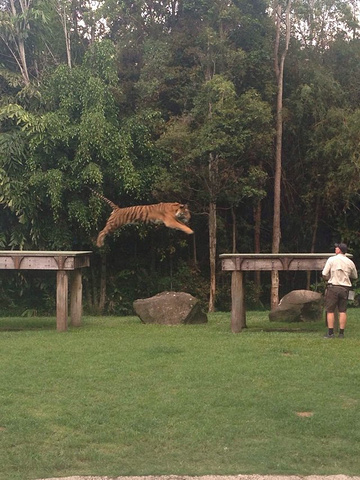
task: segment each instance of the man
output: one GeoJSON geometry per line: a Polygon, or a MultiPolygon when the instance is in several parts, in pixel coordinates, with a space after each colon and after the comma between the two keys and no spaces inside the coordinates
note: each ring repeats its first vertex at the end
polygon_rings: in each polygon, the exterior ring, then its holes
{"type": "Polygon", "coordinates": [[[347,249],[347,245],[343,243],[335,244],[335,256],[329,257],[322,272],[323,277],[328,281],[325,297],[325,307],[327,314],[327,320],[328,332],[324,338],[330,339],[334,338],[334,333],[335,309],[338,308],[339,316],[339,338],[344,338],[344,331],[346,326],[347,316],[347,303],[349,291],[352,285],[351,280],[357,279],[358,275],[355,265],[351,259],[346,256],[347,249]]]}

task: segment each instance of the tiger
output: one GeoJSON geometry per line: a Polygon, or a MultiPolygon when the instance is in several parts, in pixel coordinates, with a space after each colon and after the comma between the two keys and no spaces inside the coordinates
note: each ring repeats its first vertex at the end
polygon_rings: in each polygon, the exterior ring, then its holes
{"type": "Polygon", "coordinates": [[[180,230],[188,234],[192,234],[195,232],[184,224],[189,222],[191,215],[187,205],[179,203],[162,203],[147,205],[132,206],[123,208],[120,207],[96,191],[91,189],[93,193],[108,204],[113,209],[103,229],[99,232],[96,243],[97,247],[102,247],[106,236],[112,233],[122,226],[141,222],[146,223],[164,224],[166,227],[180,230]]]}

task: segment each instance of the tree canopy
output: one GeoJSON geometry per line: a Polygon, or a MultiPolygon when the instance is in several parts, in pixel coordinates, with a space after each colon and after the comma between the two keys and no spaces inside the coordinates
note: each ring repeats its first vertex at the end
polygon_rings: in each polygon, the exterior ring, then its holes
{"type": "MultiPolygon", "coordinates": [[[[0,5],[0,244],[3,249],[93,249],[93,272],[88,274],[86,289],[88,307],[101,311],[129,313],[134,299],[168,289],[184,289],[200,297],[211,310],[228,308],[229,281],[219,270],[218,253],[272,251],[274,205],[281,204],[277,250],[287,252],[330,251],[334,241],[347,241],[355,256],[360,253],[359,226],[360,61],[360,6],[356,0],[228,1],[218,0],[151,2],[102,0],[94,3],[86,0],[1,0],[0,5]],[[126,226],[107,240],[104,249],[97,249],[93,241],[110,213],[109,206],[91,193],[92,188],[122,207],[171,200],[190,204],[194,238],[156,226],[126,226]],[[283,65],[281,118],[279,114],[279,66],[283,65]],[[281,151],[275,146],[280,118],[282,128],[281,151]],[[289,22],[286,34],[280,28],[285,11],[289,22]],[[273,184],[276,177],[280,180],[281,191],[273,184]]],[[[262,280],[262,303],[268,304],[269,278],[262,280]]],[[[293,285],[280,284],[283,294],[293,285]]]]}

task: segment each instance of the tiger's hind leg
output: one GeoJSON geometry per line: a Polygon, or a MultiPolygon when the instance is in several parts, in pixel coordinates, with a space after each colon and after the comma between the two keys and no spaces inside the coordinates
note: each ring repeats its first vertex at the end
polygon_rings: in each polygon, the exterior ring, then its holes
{"type": "Polygon", "coordinates": [[[111,223],[109,224],[107,223],[103,230],[102,229],[98,235],[96,245],[98,246],[96,247],[101,247],[104,245],[104,241],[106,236],[112,233],[120,227],[118,227],[111,223]]]}
{"type": "Polygon", "coordinates": [[[119,209],[113,211],[108,219],[104,228],[99,232],[96,243],[97,247],[102,247],[104,244],[104,240],[106,236],[110,234],[116,230],[121,226],[121,222],[118,221],[117,217],[119,216],[118,213],[119,209]]]}
{"type": "Polygon", "coordinates": [[[107,234],[107,233],[103,230],[98,234],[98,235],[96,243],[97,247],[101,248],[104,244],[104,240],[107,234]]]}

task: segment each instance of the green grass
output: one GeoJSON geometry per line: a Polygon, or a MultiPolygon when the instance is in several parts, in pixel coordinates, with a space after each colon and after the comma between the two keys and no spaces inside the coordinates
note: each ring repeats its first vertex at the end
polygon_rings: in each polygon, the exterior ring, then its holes
{"type": "Polygon", "coordinates": [[[337,474],[358,475],[360,471],[360,401],[359,388],[360,310],[350,309],[346,340],[323,340],[324,321],[312,324],[274,324],[269,322],[267,312],[248,312],[248,329],[237,335],[230,333],[230,313],[211,314],[207,325],[182,326],[172,327],[141,324],[137,317],[113,318],[84,317],[84,326],[61,334],[55,331],[55,318],[0,318],[0,480],[32,480],[38,478],[73,475],[106,475],[110,476],[166,474],[191,475],[219,474],[337,474]]]}

